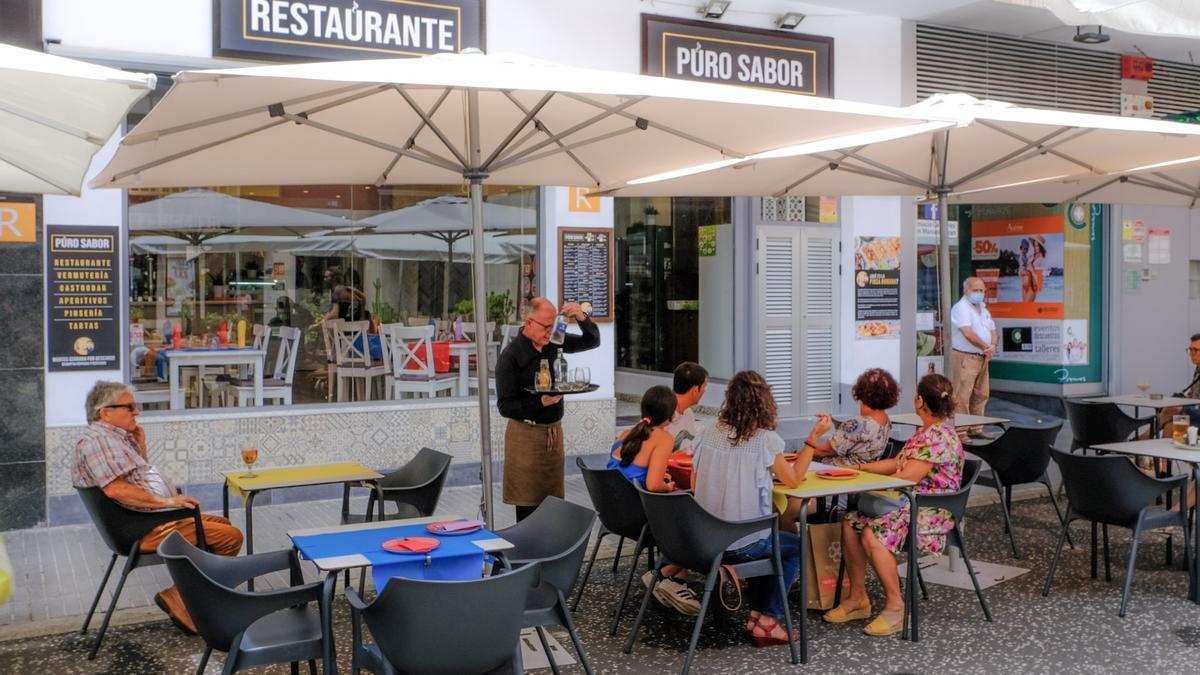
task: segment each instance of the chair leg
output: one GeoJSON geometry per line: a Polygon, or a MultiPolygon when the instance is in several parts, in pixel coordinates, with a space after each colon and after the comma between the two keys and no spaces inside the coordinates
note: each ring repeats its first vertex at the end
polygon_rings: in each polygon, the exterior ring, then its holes
{"type": "Polygon", "coordinates": [[[598,533],[596,541],[592,549],[590,557],[583,577],[576,591],[571,610],[575,612],[581,599],[600,547],[603,537],[608,533],[602,526],[598,533]]]}
{"type": "Polygon", "coordinates": [[[910,564],[914,564],[917,565],[916,570],[916,574],[923,601],[929,599],[929,597],[927,589],[919,563],[919,558],[916,556],[911,556],[910,564]]]}
{"type": "Polygon", "coordinates": [[[1108,532],[1108,527],[1106,523],[1101,525],[1103,545],[1103,551],[1105,567],[1105,579],[1107,583],[1112,581],[1111,573],[1110,554],[1108,532]]]}
{"type": "Polygon", "coordinates": [[[316,661],[311,658],[308,662],[309,675],[318,675],[318,669],[317,671],[316,661]]]}
{"type": "Polygon", "coordinates": [[[695,651],[701,631],[702,625],[715,583],[717,576],[717,569],[714,569],[709,572],[705,582],[705,586],[698,615],[693,630],[683,668],[681,673],[684,675],[688,674],[695,655],[695,651]]]}
{"type": "MultiPolygon", "coordinates": [[[[618,570],[619,562],[622,554],[623,544],[625,540],[625,537],[620,537],[618,541],[618,547],[613,561],[612,570],[612,574],[616,574],[618,570]]],[[[635,557],[633,564],[636,566],[637,561],[635,557]]]]}
{"type": "Polygon", "coordinates": [[[118,557],[117,554],[113,554],[100,583],[95,596],[86,616],[80,632],[81,635],[86,634],[87,630],[96,608],[101,598],[103,591],[107,584],[118,557]]]}
{"type": "Polygon", "coordinates": [[[651,583],[645,594],[634,624],[623,650],[624,654],[631,654],[633,649],[637,634],[643,619],[655,586],[661,579],[661,570],[656,569],[651,583]]]}
{"type": "Polygon", "coordinates": [[[991,610],[983,591],[980,587],[979,583],[965,548],[964,540],[957,522],[952,532],[957,545],[972,582],[986,619],[989,623],[993,620],[991,610]]]}
{"type": "Polygon", "coordinates": [[[836,607],[840,605],[842,591],[845,578],[846,567],[845,566],[845,560],[844,555],[839,558],[839,566],[837,582],[834,598],[834,606],[836,607]]]}
{"type": "Polygon", "coordinates": [[[299,663],[293,660],[290,664],[290,671],[291,675],[299,675],[299,663]]]}
{"type": "Polygon", "coordinates": [[[1005,524],[1005,532],[1008,534],[1012,551],[1012,558],[1017,559],[1021,559],[1015,538],[1015,534],[1011,519],[1010,506],[1006,499],[1005,488],[997,476],[994,482],[999,499],[1005,524]]]}
{"type": "MultiPolygon", "coordinates": [[[[777,564],[775,577],[780,595],[782,599],[785,628],[789,646],[791,663],[798,664],[802,661],[807,664],[807,651],[806,636],[802,635],[800,639],[802,643],[802,658],[797,653],[796,642],[793,638],[793,626],[789,603],[787,597],[787,587],[784,581],[781,563],[777,564]]],[[[806,616],[800,627],[801,634],[806,632],[806,616]]]]}
{"type": "Polygon", "coordinates": [[[648,531],[648,526],[644,526],[639,536],[625,586],[620,600],[616,608],[609,632],[610,636],[615,636],[620,621],[623,615],[623,611],[628,598],[629,593],[638,568],[637,564],[642,550],[645,546],[645,541],[648,531]]]}
{"type": "Polygon", "coordinates": [[[558,605],[561,623],[567,630],[575,650],[586,675],[593,675],[593,671],[589,660],[581,642],[571,613],[567,608],[566,599],[559,590],[558,595],[558,605]]]}
{"type": "Polygon", "coordinates": [[[542,626],[537,626],[535,629],[544,651],[547,657],[551,670],[554,675],[559,675],[560,672],[554,658],[547,640],[542,626]]]}
{"type": "Polygon", "coordinates": [[[1135,566],[1137,552],[1142,526],[1142,520],[1141,515],[1135,525],[1132,536],[1127,572],[1124,584],[1121,604],[1118,616],[1124,618],[1126,614],[1127,607],[1135,566]]]}
{"type": "Polygon", "coordinates": [[[130,572],[134,569],[138,556],[135,549],[127,559],[115,589],[92,648],[89,650],[88,660],[93,660],[97,653],[107,629],[126,580],[130,572]]]}
{"type": "Polygon", "coordinates": [[[1090,579],[1098,579],[1098,525],[1094,520],[1091,524],[1090,568],[1090,579]]]}
{"type": "MultiPolygon", "coordinates": [[[[1048,596],[1051,585],[1059,562],[1069,526],[1069,519],[1063,525],[1059,535],[1055,551],[1044,585],[1042,593],[1043,596],[1048,596]]],[[[1068,507],[1068,519],[1069,517],[1069,505],[1068,507]]],[[[1093,544],[1095,541],[1095,537],[1093,537],[1093,544]]]]}
{"type": "Polygon", "coordinates": [[[202,656],[195,675],[204,675],[212,650],[212,646],[207,646],[202,656]]]}
{"type": "MultiPolygon", "coordinates": [[[[1060,509],[1049,478],[1045,473],[1043,475],[1039,482],[1041,482],[1046,488],[1057,516],[1061,523],[1064,519],[1064,515],[1060,509]]],[[[1068,543],[1073,550],[1074,548],[1073,541],[1072,541],[1068,532],[1068,543]]]]}

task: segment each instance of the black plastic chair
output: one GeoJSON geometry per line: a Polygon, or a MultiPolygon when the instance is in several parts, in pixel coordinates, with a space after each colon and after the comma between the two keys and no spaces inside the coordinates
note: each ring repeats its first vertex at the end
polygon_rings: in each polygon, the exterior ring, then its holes
{"type": "Polygon", "coordinates": [[[527,518],[506,529],[495,532],[514,546],[503,554],[504,563],[514,568],[538,563],[541,571],[540,582],[529,591],[521,627],[535,627],[554,673],[559,673],[545,637],[543,625],[560,625],[566,628],[585,672],[590,675],[593,671],[579,637],[566,601],[575,587],[596,514],[592,509],[571,503],[556,497],[547,497],[527,518]]]}
{"type": "MultiPolygon", "coordinates": [[[[649,561],[649,569],[653,569],[653,557],[650,553],[653,547],[653,539],[650,535],[641,501],[633,484],[617,469],[597,469],[588,467],[581,457],[575,461],[581,472],[593,506],[596,510],[601,524],[582,580],[572,606],[572,612],[577,609],[593,567],[602,539],[609,535],[615,535],[622,539],[636,540],[636,545],[628,577],[620,600],[616,607],[609,634],[615,635],[626,604],[642,551],[647,550],[649,561]]],[[[620,557],[620,547],[614,560],[614,574],[620,557]]]]}
{"type": "MultiPolygon", "coordinates": [[[[970,490],[980,475],[982,464],[981,460],[967,459],[964,464],[959,490],[951,493],[929,494],[920,494],[917,499],[919,508],[941,508],[950,512],[954,521],[954,527],[948,534],[948,544],[958,548],[969,575],[986,620],[993,621],[991,610],[984,593],[980,586],[966,549],[961,527],[965,519],[970,490]]],[[[929,599],[918,564],[917,573],[923,598],[929,599]]],[[[910,564],[916,563],[915,556],[910,556],[910,564]]]]}
{"type": "Polygon", "coordinates": [[[1051,447],[1052,457],[1060,468],[1068,498],[1066,518],[1060,533],[1052,562],[1043,589],[1043,596],[1048,596],[1071,521],[1082,519],[1092,522],[1091,577],[1097,578],[1096,524],[1123,527],[1132,531],[1130,555],[1118,617],[1125,617],[1131,587],[1140,535],[1145,530],[1177,526],[1182,528],[1184,545],[1184,568],[1190,570],[1190,560],[1187,509],[1172,511],[1155,506],[1156,499],[1175,489],[1179,490],[1180,504],[1186,504],[1187,476],[1158,479],[1146,476],[1127,457],[1114,455],[1089,456],[1065,452],[1051,447]]]}
{"type": "Polygon", "coordinates": [[[352,673],[357,675],[362,668],[381,675],[411,673],[456,675],[494,672],[502,669],[518,675],[523,672],[520,654],[519,637],[526,600],[531,588],[539,583],[539,565],[531,564],[516,570],[469,581],[431,581],[393,577],[371,604],[367,605],[353,589],[346,589],[346,596],[351,607],[353,642],[352,673]],[[361,624],[364,618],[374,640],[374,644],[363,644],[361,624]]]}
{"type": "Polygon", "coordinates": [[[1095,403],[1082,400],[1064,398],[1062,400],[1072,432],[1071,452],[1101,444],[1127,441],[1143,427],[1153,422],[1154,416],[1138,418],[1127,415],[1114,403],[1095,403]]]}
{"type": "Polygon", "coordinates": [[[327,673],[333,672],[333,647],[330,610],[324,599],[323,586],[333,581],[305,583],[294,550],[282,550],[239,557],[220,556],[198,549],[176,532],[160,543],[158,550],[206,647],[196,672],[202,675],[213,650],[227,652],[223,672],[227,674],[254,667],[277,663],[292,662],[294,673],[299,661],[308,661],[310,673],[316,674],[315,659],[322,659],[327,673]],[[237,590],[238,586],[252,578],[281,570],[289,570],[292,587],[287,589],[255,592],[237,590]],[[307,606],[317,602],[317,609],[307,606]]]}
{"type": "MultiPolygon", "coordinates": [[[[738,522],[727,521],[714,516],[699,505],[691,494],[682,492],[662,493],[647,492],[638,487],[639,493],[651,532],[655,539],[663,564],[671,563],[706,575],[699,612],[693,629],[682,672],[687,675],[693,661],[705,614],[715,587],[719,579],[723,556],[729,545],[742,538],[766,529],[770,530],[773,544],[771,557],[732,565],[733,570],[740,579],[774,575],[783,598],[785,626],[788,635],[791,660],[793,664],[807,661],[803,647],[805,630],[804,621],[800,625],[802,656],[798,657],[796,646],[792,638],[793,628],[780,554],[778,520],[775,514],[738,522]]],[[[656,569],[653,582],[644,597],[632,630],[624,647],[625,654],[631,653],[654,587],[662,578],[661,569],[656,569]]]]}
{"type": "Polygon", "coordinates": [[[205,546],[200,509],[178,509],[163,511],[141,511],[128,508],[108,497],[100,487],[75,488],[101,537],[112,553],[111,557],[79,634],[85,635],[119,556],[128,556],[97,635],[88,655],[89,660],[95,658],[129,574],[136,568],[162,564],[163,560],[155,553],[144,553],[140,551],[141,539],[162,524],[188,518],[194,518],[199,546],[205,546]]]}
{"type": "MultiPolygon", "coordinates": [[[[452,461],[450,455],[424,447],[402,467],[386,475],[378,481],[385,505],[384,519],[399,519],[431,516],[435,510],[452,461]],[[394,514],[386,514],[386,502],[393,503],[398,511],[394,514]]],[[[376,492],[371,490],[364,515],[349,513],[350,484],[343,489],[342,524],[370,521],[376,506],[376,492]]]]}
{"type": "Polygon", "coordinates": [[[1062,427],[1061,422],[1052,426],[1035,428],[1010,425],[1000,437],[990,443],[969,446],[968,451],[982,459],[991,471],[991,476],[984,475],[979,478],[979,484],[994,486],[999,496],[1006,531],[1009,535],[1013,558],[1020,558],[1011,518],[1012,504],[1012,488],[1017,485],[1039,483],[1045,486],[1060,522],[1064,522],[1064,516],[1058,505],[1047,470],[1050,460],[1050,449],[1062,427]]]}

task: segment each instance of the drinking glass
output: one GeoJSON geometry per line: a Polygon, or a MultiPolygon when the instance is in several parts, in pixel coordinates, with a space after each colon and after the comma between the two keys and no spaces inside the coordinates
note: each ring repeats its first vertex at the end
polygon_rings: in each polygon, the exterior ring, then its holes
{"type": "Polygon", "coordinates": [[[1137,388],[1144,394],[1148,391],[1151,386],[1150,382],[1148,380],[1144,380],[1136,384],[1137,388]]]}
{"type": "Polygon", "coordinates": [[[585,389],[590,383],[590,368],[586,367],[578,367],[573,370],[572,380],[579,389],[585,389]]]}
{"type": "Polygon", "coordinates": [[[1186,439],[1187,433],[1187,429],[1190,424],[1190,417],[1186,415],[1176,415],[1172,417],[1173,429],[1172,437],[1175,442],[1183,443],[1186,439]]]}
{"type": "Polygon", "coordinates": [[[252,468],[257,461],[258,457],[258,448],[246,447],[241,450],[242,461],[247,466],[247,471],[248,472],[239,477],[246,478],[253,478],[257,477],[257,474],[253,473],[252,468]]]}

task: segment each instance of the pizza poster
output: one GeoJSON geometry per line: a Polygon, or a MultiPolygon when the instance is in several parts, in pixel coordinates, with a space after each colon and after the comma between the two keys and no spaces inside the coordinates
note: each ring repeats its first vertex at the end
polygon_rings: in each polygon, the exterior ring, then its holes
{"type": "Polygon", "coordinates": [[[46,300],[49,372],[120,369],[119,353],[122,327],[119,320],[120,262],[117,229],[109,226],[71,226],[47,224],[45,230],[46,242],[46,300]]]}
{"type": "Polygon", "coordinates": [[[856,340],[899,338],[900,332],[900,237],[857,237],[855,247],[855,316],[856,340]]]}

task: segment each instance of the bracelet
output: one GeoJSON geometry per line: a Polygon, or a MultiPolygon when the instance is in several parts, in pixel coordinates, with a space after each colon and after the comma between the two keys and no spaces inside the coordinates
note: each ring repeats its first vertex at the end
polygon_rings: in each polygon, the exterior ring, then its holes
{"type": "Polygon", "coordinates": [[[811,442],[811,441],[806,439],[805,443],[804,444],[805,446],[813,448],[814,450],[818,447],[811,442]]]}

